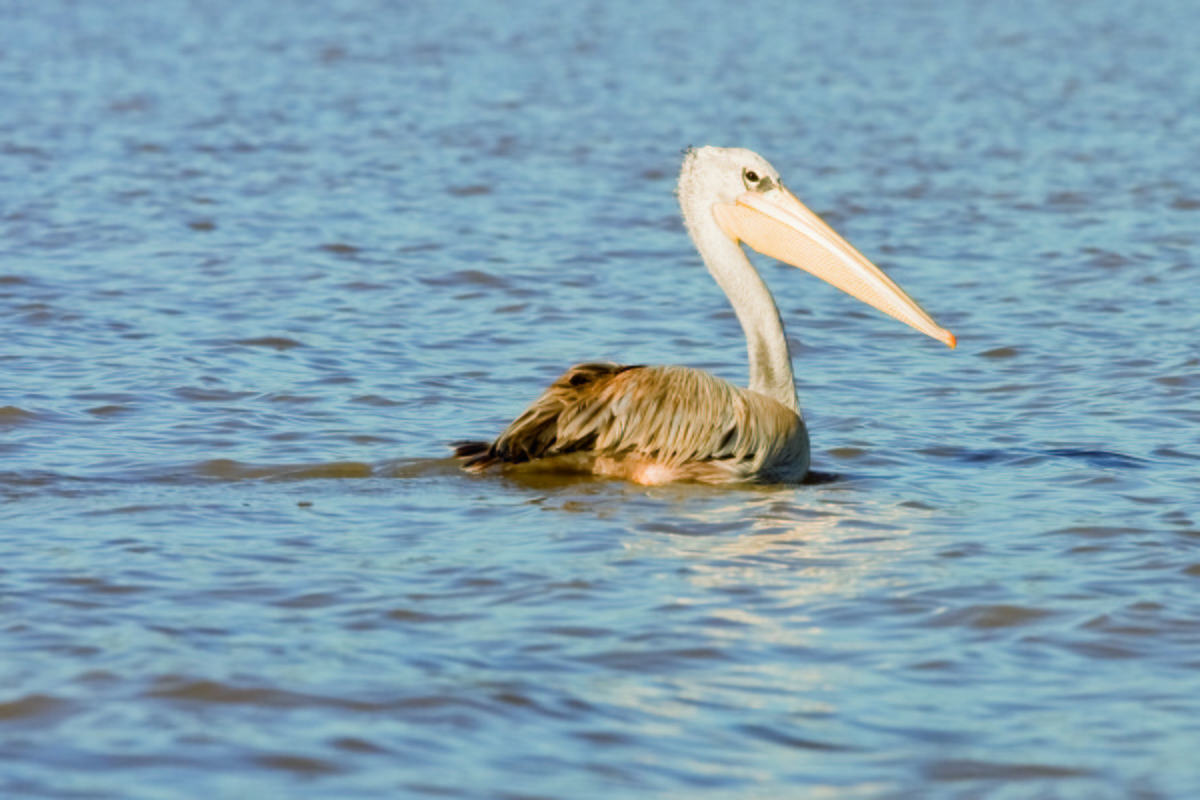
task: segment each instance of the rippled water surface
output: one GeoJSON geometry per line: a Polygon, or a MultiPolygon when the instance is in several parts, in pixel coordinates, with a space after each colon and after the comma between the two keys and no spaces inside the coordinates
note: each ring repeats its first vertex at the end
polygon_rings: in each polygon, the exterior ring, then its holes
{"type": "Polygon", "coordinates": [[[18,798],[545,798],[680,797],[1189,798],[1200,796],[1200,316],[1200,30],[1192,3],[695,3],[67,2],[0,3],[0,632],[0,796],[18,798]],[[737,322],[683,233],[672,191],[682,147],[709,143],[751,147],[769,157],[800,196],[896,278],[960,341],[952,352],[797,271],[759,258],[788,324],[821,483],[741,489],[465,476],[446,459],[446,441],[492,436],[568,364],[589,360],[689,364],[744,382],[746,353],[737,322]]]}

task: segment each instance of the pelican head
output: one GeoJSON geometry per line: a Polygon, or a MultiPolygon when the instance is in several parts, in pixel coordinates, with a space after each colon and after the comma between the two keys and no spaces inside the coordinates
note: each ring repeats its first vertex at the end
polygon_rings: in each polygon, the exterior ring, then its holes
{"type": "Polygon", "coordinates": [[[901,288],[818,217],[784,186],[778,172],[765,159],[748,149],[707,147],[688,150],[679,181],[679,196],[687,217],[706,214],[702,204],[728,239],[744,243],[760,253],[805,270],[853,296],[953,348],[957,342],[953,334],[937,325],[901,288]]]}

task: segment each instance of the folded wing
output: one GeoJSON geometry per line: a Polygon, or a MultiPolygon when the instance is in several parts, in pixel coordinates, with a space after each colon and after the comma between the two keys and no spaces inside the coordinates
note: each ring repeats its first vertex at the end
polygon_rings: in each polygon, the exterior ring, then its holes
{"type": "Polygon", "coordinates": [[[687,367],[651,367],[595,363],[574,366],[557,380],[489,446],[482,443],[458,442],[456,453],[467,468],[478,472],[496,464],[518,464],[579,454],[615,462],[634,461],[674,471],[674,478],[695,477],[711,481],[716,475],[728,480],[786,480],[807,470],[807,434],[798,415],[775,400],[687,367]],[[790,465],[786,474],[773,474],[773,466],[790,465]]]}

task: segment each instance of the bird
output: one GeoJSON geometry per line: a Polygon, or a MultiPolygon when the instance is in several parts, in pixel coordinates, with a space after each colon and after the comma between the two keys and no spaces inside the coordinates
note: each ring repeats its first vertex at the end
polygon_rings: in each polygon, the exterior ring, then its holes
{"type": "Polygon", "coordinates": [[[784,184],[777,171],[763,157],[748,149],[707,146],[686,150],[676,190],[685,226],[705,265],[730,302],[745,334],[749,359],[749,386],[743,388],[692,367],[583,363],[570,368],[492,441],[458,441],[451,444],[461,467],[470,472],[526,470],[594,474],[650,485],[689,481],[713,484],[802,482],[810,470],[810,442],[797,399],[792,361],[781,316],[771,292],[741,246],[807,271],[954,349],[956,336],[936,324],[903,290],[809,209],[784,184]]]}

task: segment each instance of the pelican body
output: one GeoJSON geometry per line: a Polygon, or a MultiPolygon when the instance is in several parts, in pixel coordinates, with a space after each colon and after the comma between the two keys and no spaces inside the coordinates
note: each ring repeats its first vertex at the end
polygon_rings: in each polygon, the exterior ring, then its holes
{"type": "Polygon", "coordinates": [[[704,147],[687,151],[679,178],[678,195],[686,227],[709,271],[731,302],[747,339],[750,370],[749,387],[741,388],[699,370],[675,366],[629,366],[592,362],[570,368],[492,442],[456,442],[455,453],[466,470],[478,472],[493,468],[582,472],[628,479],[646,485],[675,481],[784,483],[804,480],[810,466],[810,444],[797,400],[792,363],[779,311],[767,286],[742,249],[742,243],[773,258],[805,270],[953,348],[955,336],[940,327],[889,278],[786,190],[776,170],[756,152],[738,148],[704,147]]]}

